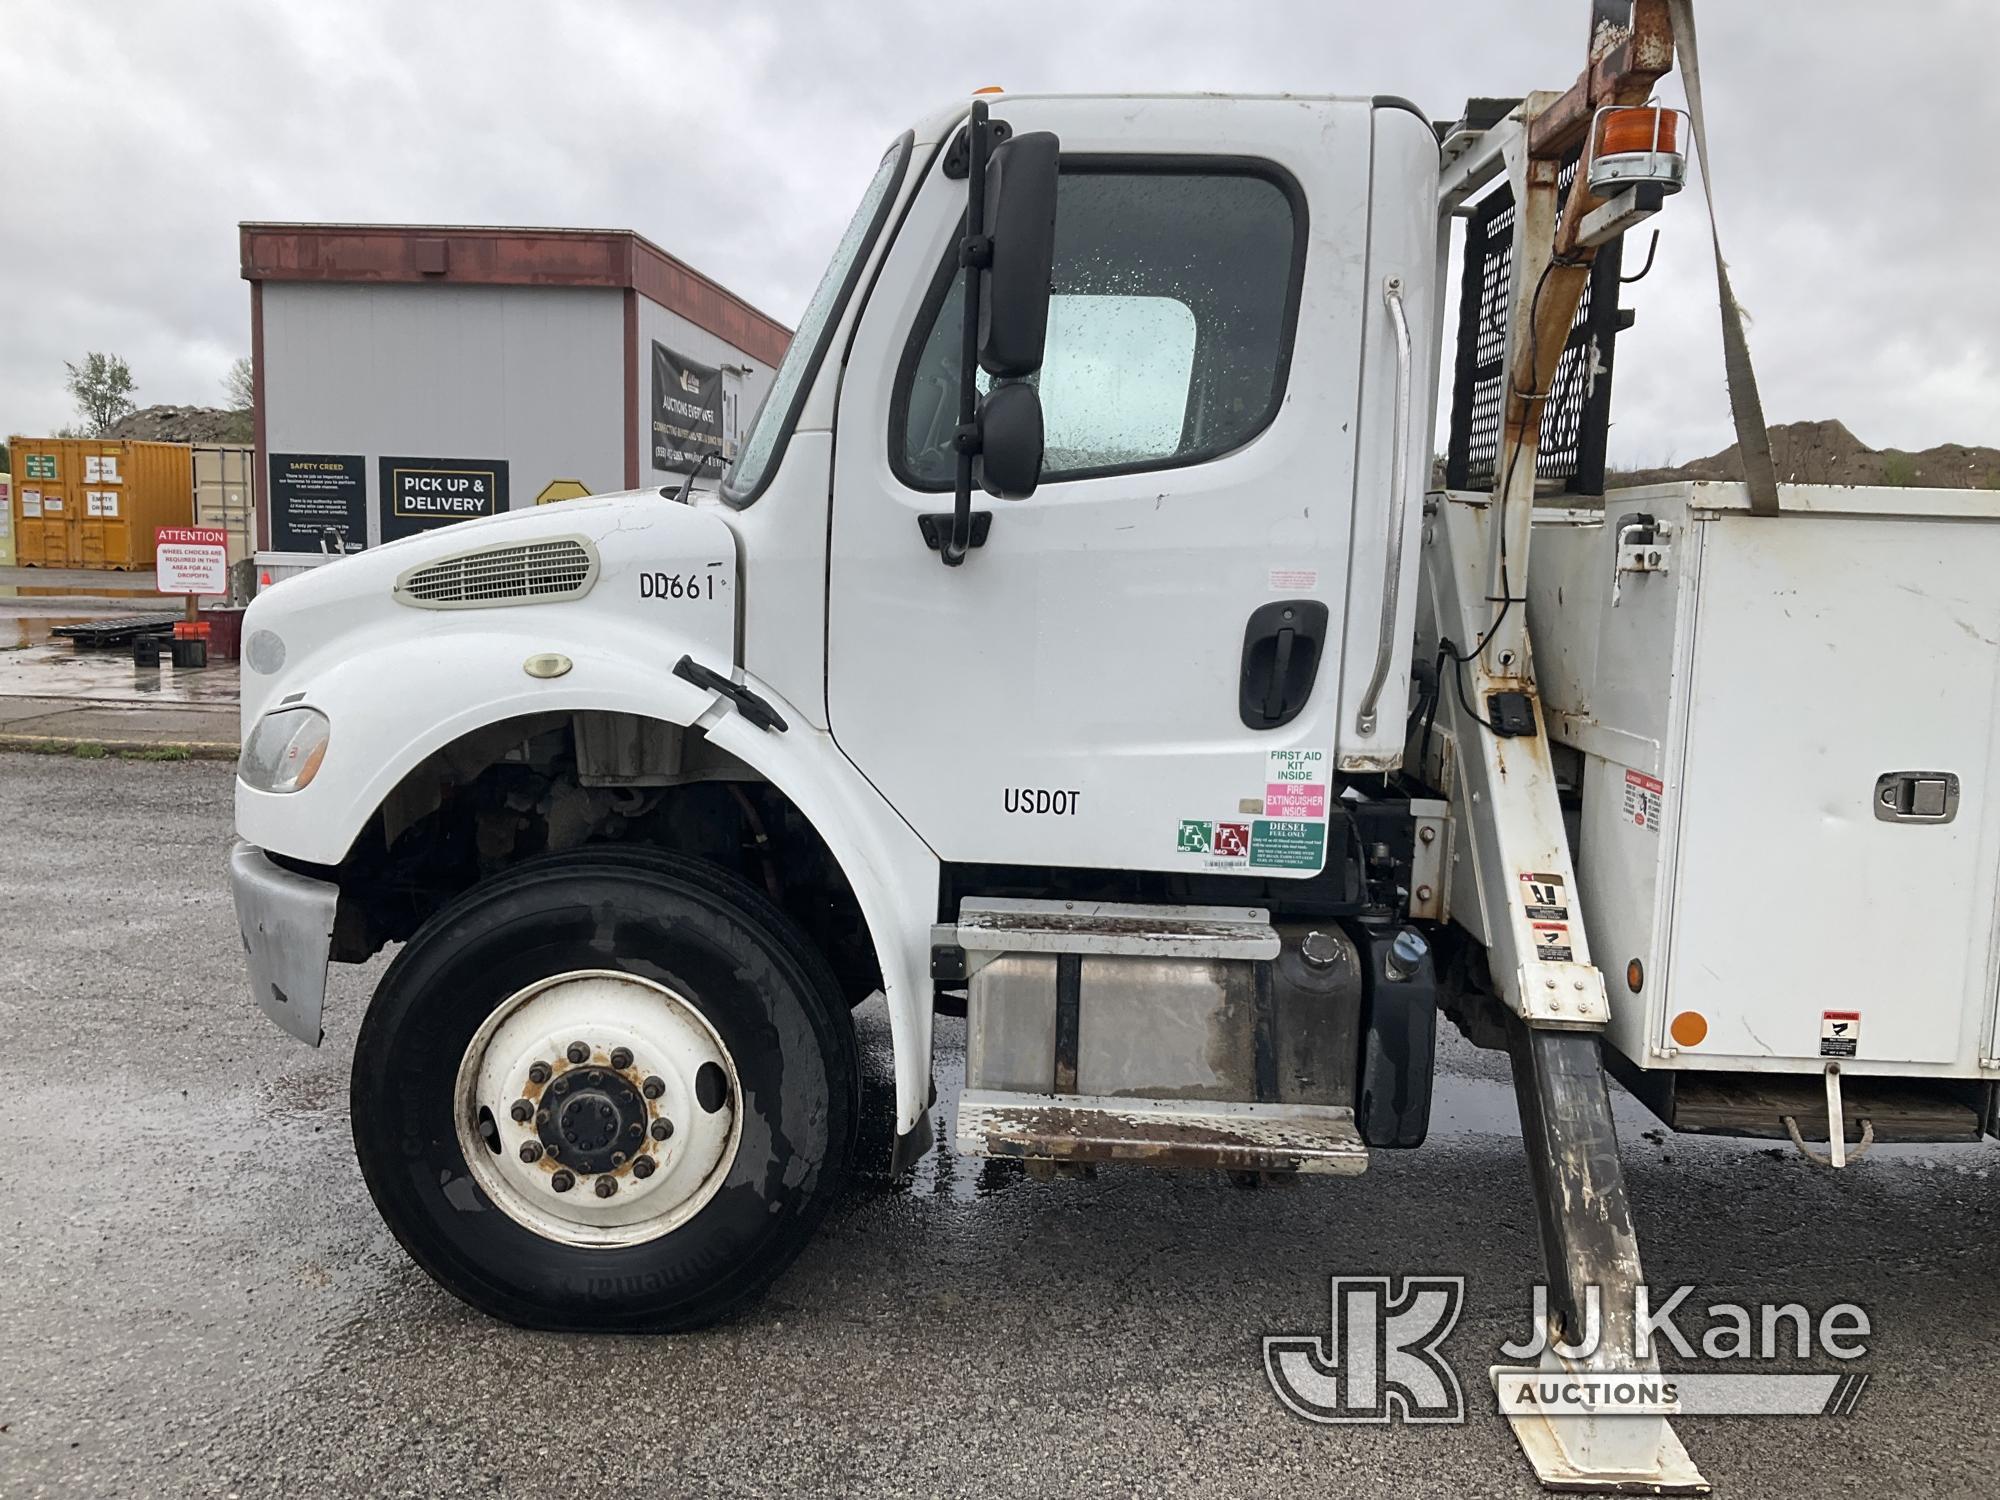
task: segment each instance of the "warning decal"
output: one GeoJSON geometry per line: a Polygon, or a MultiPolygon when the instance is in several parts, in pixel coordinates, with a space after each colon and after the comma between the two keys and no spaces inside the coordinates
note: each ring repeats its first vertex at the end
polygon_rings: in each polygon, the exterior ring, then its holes
{"type": "Polygon", "coordinates": [[[1561,876],[1549,873],[1524,873],[1519,876],[1527,916],[1531,922],[1567,924],[1569,918],[1564,881],[1561,876]]]}
{"type": "Polygon", "coordinates": [[[1625,773],[1624,812],[1626,820],[1636,826],[1648,828],[1655,834],[1659,833],[1664,786],[1660,780],[1628,768],[1625,773]]]}
{"type": "Polygon", "coordinates": [[[1848,1011],[1827,1011],[1822,1013],[1819,1052],[1822,1057],[1853,1058],[1857,1053],[1861,1013],[1848,1011]]]}
{"type": "Polygon", "coordinates": [[[1532,922],[1536,955],[1538,961],[1567,962],[1574,960],[1567,924],[1558,922],[1532,922]]]}

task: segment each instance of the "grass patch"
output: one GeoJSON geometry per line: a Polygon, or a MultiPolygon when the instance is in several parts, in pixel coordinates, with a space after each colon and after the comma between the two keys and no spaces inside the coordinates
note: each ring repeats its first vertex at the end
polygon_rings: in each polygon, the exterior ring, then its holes
{"type": "Polygon", "coordinates": [[[1911,456],[1900,451],[1890,451],[1883,456],[1882,477],[1885,485],[1897,487],[1907,487],[1913,484],[1916,478],[1916,466],[1911,456]]]}
{"type": "Polygon", "coordinates": [[[192,758],[191,753],[187,747],[178,745],[169,745],[149,748],[121,750],[117,753],[121,759],[153,762],[186,761],[192,758]]]}
{"type": "Polygon", "coordinates": [[[109,751],[104,745],[92,742],[79,742],[72,745],[69,753],[76,758],[94,760],[107,758],[109,751]]]}

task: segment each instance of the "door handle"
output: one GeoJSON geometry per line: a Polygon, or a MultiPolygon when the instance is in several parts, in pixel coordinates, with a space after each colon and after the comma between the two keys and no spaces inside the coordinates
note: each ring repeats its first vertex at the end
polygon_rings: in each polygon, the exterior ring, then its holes
{"type": "Polygon", "coordinates": [[[1323,649],[1329,609],[1322,601],[1300,599],[1276,601],[1253,611],[1245,630],[1239,693],[1239,717],[1248,728],[1260,730],[1278,727],[1297,717],[1310,696],[1323,649]]]}
{"type": "Polygon", "coordinates": [[[1289,674],[1292,655],[1297,633],[1294,628],[1288,626],[1279,630],[1276,640],[1275,659],[1266,692],[1265,713],[1267,719],[1276,720],[1282,714],[1284,706],[1284,683],[1289,674]]]}
{"type": "Polygon", "coordinates": [[[1395,340],[1397,360],[1397,381],[1394,400],[1387,558],[1382,597],[1382,615],[1376,660],[1357,715],[1357,732],[1366,736],[1376,732],[1378,702],[1394,657],[1407,504],[1407,470],[1411,423],[1413,364],[1411,335],[1403,304],[1401,277],[1391,276],[1385,280],[1383,294],[1395,340]]]}

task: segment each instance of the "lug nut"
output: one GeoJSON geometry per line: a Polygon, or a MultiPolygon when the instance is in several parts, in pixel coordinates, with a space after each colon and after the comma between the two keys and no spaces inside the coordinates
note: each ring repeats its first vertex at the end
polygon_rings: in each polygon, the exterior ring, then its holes
{"type": "Polygon", "coordinates": [[[587,1082],[592,1085],[600,1085],[603,1081],[603,1076],[601,1071],[597,1070],[591,1070],[587,1075],[587,1082]]]}
{"type": "Polygon", "coordinates": [[[632,1051],[628,1048],[619,1047],[613,1049],[610,1055],[610,1063],[613,1068],[621,1070],[631,1067],[634,1059],[632,1051]]]}
{"type": "Polygon", "coordinates": [[[617,1183],[615,1179],[609,1176],[600,1176],[596,1181],[594,1191],[599,1198],[609,1198],[617,1193],[617,1183]]]}
{"type": "Polygon", "coordinates": [[[543,1146],[537,1142],[530,1141],[522,1144],[519,1151],[520,1159],[525,1163],[534,1163],[540,1160],[544,1152],[543,1146]]]}
{"type": "Polygon", "coordinates": [[[567,1049],[566,1055],[572,1064],[581,1064],[587,1062],[590,1056],[590,1048],[585,1044],[578,1041],[570,1044],[567,1049]]]}
{"type": "Polygon", "coordinates": [[[654,1121],[651,1126],[650,1133],[653,1139],[659,1141],[665,1141],[671,1138],[674,1133],[674,1126],[672,1120],[662,1118],[654,1121]]]}
{"type": "Polygon", "coordinates": [[[633,1162],[632,1170],[635,1177],[642,1180],[650,1177],[656,1169],[656,1164],[653,1158],[649,1156],[641,1156],[633,1162]]]}
{"type": "Polygon", "coordinates": [[[534,1103],[524,1098],[516,1100],[510,1108],[510,1117],[517,1122],[524,1123],[533,1118],[535,1111],[534,1103]]]}
{"type": "Polygon", "coordinates": [[[548,1123],[550,1116],[548,1109],[542,1109],[536,1112],[535,1118],[537,1125],[544,1125],[548,1123]]]}
{"type": "Polygon", "coordinates": [[[665,1091],[664,1081],[656,1075],[650,1075],[643,1081],[642,1091],[647,1099],[657,1099],[662,1096],[665,1091]]]}
{"type": "Polygon", "coordinates": [[[537,1061],[531,1065],[528,1074],[530,1082],[538,1085],[545,1084],[551,1076],[551,1067],[545,1062],[537,1061]]]}
{"type": "Polygon", "coordinates": [[[556,1193],[566,1193],[574,1186],[575,1180],[572,1174],[566,1170],[557,1170],[550,1179],[550,1186],[556,1193]]]}
{"type": "Polygon", "coordinates": [[[567,1092],[570,1086],[570,1082],[567,1075],[556,1079],[551,1086],[552,1091],[557,1094],[562,1094],[567,1092]]]}
{"type": "Polygon", "coordinates": [[[544,1147],[545,1154],[552,1160],[559,1158],[560,1154],[560,1148],[558,1144],[550,1143],[544,1147]]]}
{"type": "Polygon", "coordinates": [[[614,1165],[619,1165],[624,1163],[627,1159],[626,1153],[622,1151],[616,1151],[612,1153],[612,1158],[614,1165]]]}
{"type": "Polygon", "coordinates": [[[628,1136],[635,1140],[640,1139],[644,1133],[641,1126],[635,1122],[629,1128],[627,1132],[628,1136]]]}

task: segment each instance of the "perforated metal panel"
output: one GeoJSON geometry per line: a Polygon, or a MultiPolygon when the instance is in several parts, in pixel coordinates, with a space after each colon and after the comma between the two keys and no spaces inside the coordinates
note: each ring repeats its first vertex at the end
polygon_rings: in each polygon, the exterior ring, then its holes
{"type": "MultiPolygon", "coordinates": [[[[1467,221],[1446,482],[1450,488],[1492,489],[1499,467],[1507,318],[1512,294],[1514,205],[1511,189],[1505,183],[1481,201],[1467,221]]],[[[1621,324],[1617,292],[1623,237],[1599,249],[1543,410],[1536,469],[1539,487],[1585,494],[1602,494],[1614,339],[1621,324]]],[[[1559,191],[1565,193],[1577,166],[1572,160],[1559,176],[1559,191]]]]}
{"type": "Polygon", "coordinates": [[[421,566],[402,575],[394,590],[401,603],[423,608],[467,608],[545,602],[582,597],[594,583],[598,567],[594,550],[580,538],[561,539],[478,549],[421,566]]]}

